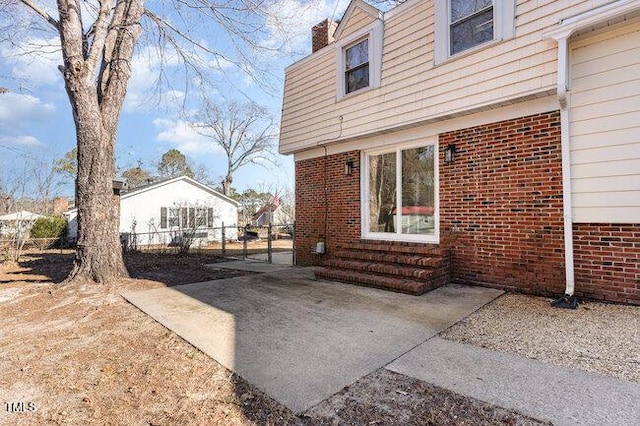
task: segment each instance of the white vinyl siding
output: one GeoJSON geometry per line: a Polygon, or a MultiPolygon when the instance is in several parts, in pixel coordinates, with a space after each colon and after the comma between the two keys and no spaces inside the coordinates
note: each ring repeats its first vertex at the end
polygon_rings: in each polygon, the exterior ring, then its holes
{"type": "Polygon", "coordinates": [[[509,40],[489,45],[480,52],[463,55],[434,67],[434,10],[432,1],[409,2],[397,7],[398,11],[385,17],[380,88],[336,101],[336,56],[319,52],[287,68],[281,127],[280,152],[290,153],[314,147],[320,142],[337,138],[347,139],[380,133],[403,126],[414,126],[448,117],[474,112],[506,104],[525,97],[544,96],[556,92],[557,49],[554,41],[542,39],[542,32],[557,25],[561,18],[577,14],[593,7],[595,2],[578,0],[551,1],[519,0],[517,4],[515,36],[509,40]]]}
{"type": "Polygon", "coordinates": [[[573,221],[580,223],[640,223],[640,20],[635,20],[631,25],[610,29],[588,38],[575,40],[571,46],[570,126],[573,221]]]}

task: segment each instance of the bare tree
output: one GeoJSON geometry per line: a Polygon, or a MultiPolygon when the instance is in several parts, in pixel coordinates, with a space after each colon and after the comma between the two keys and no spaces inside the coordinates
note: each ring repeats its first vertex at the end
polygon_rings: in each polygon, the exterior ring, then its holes
{"type": "Polygon", "coordinates": [[[235,0],[220,2],[201,0],[186,0],[178,2],[154,2],[157,12],[144,7],[144,0],[58,0],[54,11],[46,0],[0,0],[0,13],[6,17],[0,26],[2,39],[10,39],[16,27],[35,33],[47,28],[59,36],[62,60],[59,68],[72,109],[76,133],[78,169],[76,184],[76,197],[78,212],[78,239],[74,266],[67,281],[88,281],[107,283],[128,275],[121,252],[118,229],[119,216],[118,203],[112,184],[115,175],[114,154],[118,123],[132,70],[135,49],[143,32],[143,25],[148,29],[158,51],[167,48],[172,54],[160,54],[161,60],[171,56],[182,62],[185,82],[196,80],[202,83],[209,80],[208,69],[221,67],[222,62],[234,64],[259,83],[268,82],[267,74],[255,72],[257,63],[249,54],[260,47],[259,39],[265,34],[264,17],[269,11],[269,1],[235,0]],[[216,34],[225,32],[230,35],[230,49],[235,55],[221,52],[201,40],[217,40],[197,33],[197,28],[216,34]],[[41,26],[15,25],[14,17],[24,10],[31,12],[41,26]]]}
{"type": "Polygon", "coordinates": [[[265,108],[253,103],[247,103],[229,102],[222,105],[216,105],[205,101],[200,113],[192,124],[196,131],[208,139],[223,150],[227,158],[227,170],[222,182],[223,193],[229,197],[234,173],[244,166],[251,164],[265,165],[265,163],[275,164],[274,145],[277,136],[274,120],[265,108]]]}

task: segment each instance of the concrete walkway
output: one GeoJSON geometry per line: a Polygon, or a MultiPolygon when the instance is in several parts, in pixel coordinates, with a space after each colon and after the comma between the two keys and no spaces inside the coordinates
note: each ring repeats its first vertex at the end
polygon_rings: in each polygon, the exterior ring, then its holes
{"type": "Polygon", "coordinates": [[[386,365],[495,298],[501,291],[476,287],[447,286],[418,297],[350,285],[315,280],[309,268],[289,268],[278,272],[122,294],[127,300],[216,360],[294,411],[303,412],[367,374],[386,365]]]}
{"type": "Polygon", "coordinates": [[[434,337],[391,363],[386,368],[453,391],[468,396],[506,408],[514,409],[537,419],[550,421],[555,425],[640,425],[640,385],[592,373],[557,366],[526,358],[453,342],[434,337]]]}
{"type": "Polygon", "coordinates": [[[275,263],[271,264],[261,261],[254,261],[232,260],[230,261],[221,262],[205,265],[209,268],[214,269],[220,269],[237,270],[261,273],[275,272],[292,268],[289,266],[275,263]]]}
{"type": "MultiPolygon", "coordinates": [[[[267,273],[161,289],[124,293],[125,298],[158,321],[295,412],[304,412],[365,375],[383,367],[474,398],[560,425],[639,425],[640,385],[603,376],[551,365],[539,361],[447,341],[436,337],[437,333],[457,322],[501,294],[497,289],[449,285],[418,297],[343,284],[315,280],[309,268],[286,268],[267,273]]],[[[251,263],[227,265],[236,269],[253,267],[251,263]]]]}

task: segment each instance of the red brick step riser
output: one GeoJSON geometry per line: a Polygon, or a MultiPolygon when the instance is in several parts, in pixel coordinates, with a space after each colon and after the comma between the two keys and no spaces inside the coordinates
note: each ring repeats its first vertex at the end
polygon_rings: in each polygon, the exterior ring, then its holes
{"type": "Polygon", "coordinates": [[[376,275],[346,270],[320,267],[316,269],[316,277],[324,279],[377,288],[415,295],[420,295],[426,292],[446,284],[447,280],[446,274],[442,274],[429,281],[418,281],[410,279],[404,279],[386,276],[376,275]]]}
{"type": "Polygon", "coordinates": [[[323,266],[349,270],[353,270],[361,272],[367,272],[375,274],[382,274],[386,275],[407,277],[420,280],[424,280],[428,279],[436,273],[441,268],[425,268],[406,266],[397,264],[373,262],[350,259],[346,259],[339,257],[333,257],[324,262],[323,266]]]}

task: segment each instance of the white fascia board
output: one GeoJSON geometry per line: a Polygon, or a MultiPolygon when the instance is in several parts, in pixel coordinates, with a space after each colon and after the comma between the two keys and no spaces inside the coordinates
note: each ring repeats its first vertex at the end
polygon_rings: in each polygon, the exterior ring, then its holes
{"type": "Polygon", "coordinates": [[[618,0],[595,8],[577,15],[561,19],[557,27],[543,33],[543,38],[559,40],[564,38],[568,38],[575,32],[630,13],[640,12],[640,2],[637,0],[618,0]]]}

